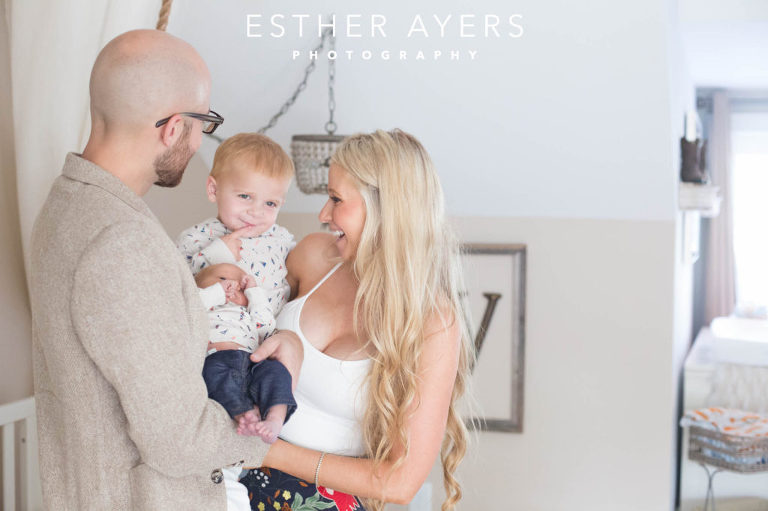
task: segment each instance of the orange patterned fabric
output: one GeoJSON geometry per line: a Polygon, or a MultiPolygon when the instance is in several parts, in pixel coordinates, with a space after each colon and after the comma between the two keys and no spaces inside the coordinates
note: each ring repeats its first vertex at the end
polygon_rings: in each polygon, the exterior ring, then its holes
{"type": "Polygon", "coordinates": [[[746,411],[714,407],[686,411],[680,422],[682,427],[696,426],[726,434],[747,437],[768,437],[768,415],[764,415],[746,411]]]}

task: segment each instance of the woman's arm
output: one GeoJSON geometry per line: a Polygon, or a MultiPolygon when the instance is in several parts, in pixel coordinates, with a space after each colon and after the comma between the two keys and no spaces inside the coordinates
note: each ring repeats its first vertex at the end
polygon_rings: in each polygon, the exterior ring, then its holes
{"type": "MultiPolygon", "coordinates": [[[[419,384],[418,393],[420,399],[411,406],[406,428],[410,443],[410,452],[393,471],[394,460],[404,453],[404,445],[395,445],[392,452],[392,461],[383,461],[378,472],[374,472],[373,460],[332,455],[325,455],[319,473],[319,484],[349,494],[403,504],[410,501],[426,479],[440,450],[444,435],[451,398],[457,371],[459,354],[459,327],[456,321],[446,328],[436,320],[432,320],[427,331],[438,331],[426,338],[418,369],[419,384]]],[[[263,464],[304,479],[313,483],[320,453],[278,440],[269,450],[263,464]]]]}
{"type": "Polygon", "coordinates": [[[286,260],[287,280],[291,288],[290,300],[305,293],[315,284],[330,270],[334,263],[334,258],[339,258],[338,250],[334,244],[334,236],[328,233],[313,233],[304,237],[288,255],[286,260]]]}

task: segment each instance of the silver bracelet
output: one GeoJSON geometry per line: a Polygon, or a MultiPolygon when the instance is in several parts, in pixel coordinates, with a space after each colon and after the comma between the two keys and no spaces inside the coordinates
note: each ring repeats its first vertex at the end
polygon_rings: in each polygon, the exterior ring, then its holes
{"type": "Polygon", "coordinates": [[[321,465],[326,454],[326,452],[322,452],[318,461],[316,468],[314,482],[316,488],[319,484],[319,473],[321,465]]]}

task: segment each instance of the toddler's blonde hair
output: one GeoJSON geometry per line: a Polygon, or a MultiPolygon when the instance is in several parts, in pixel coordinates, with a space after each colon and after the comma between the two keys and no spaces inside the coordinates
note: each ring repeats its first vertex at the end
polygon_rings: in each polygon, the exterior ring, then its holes
{"type": "Polygon", "coordinates": [[[265,175],[269,177],[291,179],[295,172],[293,162],[280,145],[264,135],[257,133],[239,133],[225,140],[217,149],[214,158],[213,167],[210,173],[211,177],[217,178],[227,172],[232,162],[238,161],[247,166],[254,171],[265,175]]]}

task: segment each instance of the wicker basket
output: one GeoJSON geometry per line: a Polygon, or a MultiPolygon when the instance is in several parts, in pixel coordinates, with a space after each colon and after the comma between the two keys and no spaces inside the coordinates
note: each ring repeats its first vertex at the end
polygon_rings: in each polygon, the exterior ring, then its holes
{"type": "Polygon", "coordinates": [[[689,459],[736,472],[749,473],[768,471],[768,437],[750,437],[730,435],[696,426],[690,426],[689,449],[689,459]]]}
{"type": "Polygon", "coordinates": [[[340,143],[345,137],[337,135],[294,135],[290,147],[296,170],[296,177],[297,185],[304,194],[323,194],[327,192],[329,160],[340,143]]]}

